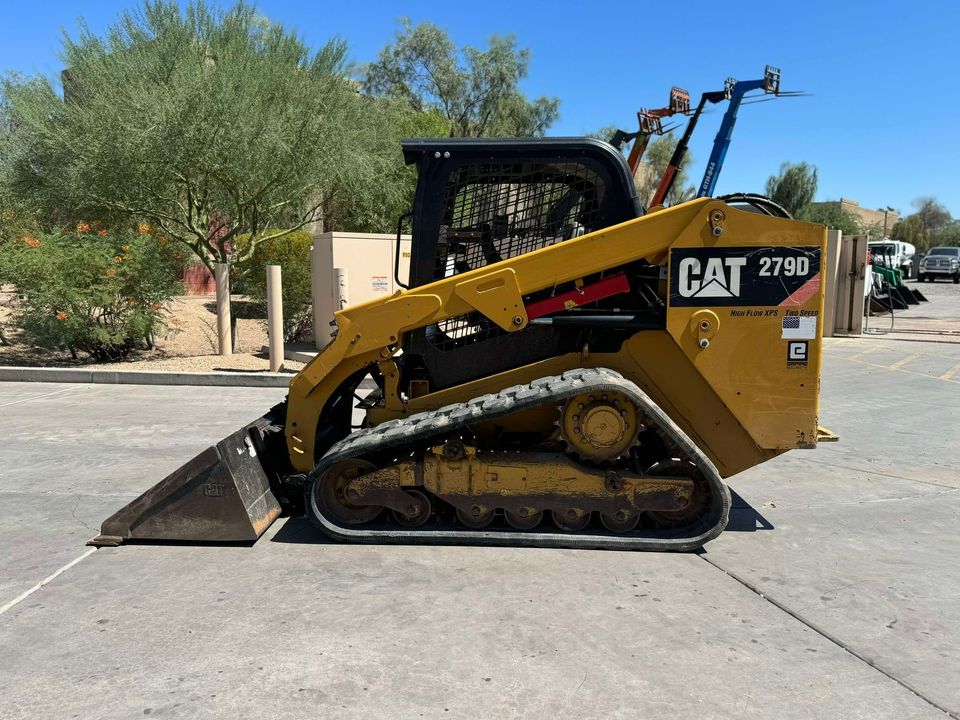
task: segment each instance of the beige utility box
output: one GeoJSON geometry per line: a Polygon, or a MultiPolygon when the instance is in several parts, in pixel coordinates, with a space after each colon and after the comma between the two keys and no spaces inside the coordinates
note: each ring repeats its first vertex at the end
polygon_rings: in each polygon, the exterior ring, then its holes
{"type": "MultiPolygon", "coordinates": [[[[331,338],[331,323],[335,311],[343,307],[389,296],[399,289],[395,277],[395,265],[398,242],[396,235],[386,234],[338,232],[327,232],[314,236],[311,266],[315,336],[317,348],[323,347],[331,338]]],[[[409,273],[411,241],[409,235],[403,235],[400,240],[399,277],[405,282],[409,273]]]]}
{"type": "Polygon", "coordinates": [[[835,230],[829,230],[826,256],[823,263],[822,271],[825,284],[825,312],[823,332],[825,337],[858,335],[862,333],[865,301],[870,287],[865,285],[867,273],[867,236],[846,236],[835,230]]]}

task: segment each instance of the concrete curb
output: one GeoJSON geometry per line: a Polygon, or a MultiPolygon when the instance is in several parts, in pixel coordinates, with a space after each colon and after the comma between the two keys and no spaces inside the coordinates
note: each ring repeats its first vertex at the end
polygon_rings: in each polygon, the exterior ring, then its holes
{"type": "Polygon", "coordinates": [[[74,368],[0,367],[0,381],[67,383],[91,383],[114,384],[215,386],[248,387],[287,387],[295,375],[280,373],[223,372],[207,373],[152,371],[132,371],[74,368]]]}
{"type": "MultiPolygon", "coordinates": [[[[305,350],[294,348],[287,346],[284,351],[284,359],[307,363],[311,362],[315,358],[318,353],[317,349],[305,350]]],[[[269,355],[269,347],[265,345],[261,347],[261,353],[265,355],[269,355]]]]}

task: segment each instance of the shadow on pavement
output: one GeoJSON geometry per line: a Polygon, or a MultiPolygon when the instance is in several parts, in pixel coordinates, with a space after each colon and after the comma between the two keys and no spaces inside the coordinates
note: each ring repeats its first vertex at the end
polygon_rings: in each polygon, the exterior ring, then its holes
{"type": "MultiPolygon", "coordinates": [[[[771,530],[775,527],[744,499],[731,489],[732,503],[729,521],[725,532],[754,532],[762,530],[771,530]]],[[[312,525],[306,518],[302,517],[291,517],[276,534],[271,538],[271,542],[302,544],[328,544],[336,542],[312,525]]]]}
{"type": "Polygon", "coordinates": [[[302,544],[330,544],[336,542],[312,525],[305,516],[289,518],[275,535],[271,538],[271,542],[302,544]]]}
{"type": "Polygon", "coordinates": [[[749,503],[731,489],[732,504],[728,523],[725,532],[755,532],[761,530],[771,530],[775,527],[749,503]]]}

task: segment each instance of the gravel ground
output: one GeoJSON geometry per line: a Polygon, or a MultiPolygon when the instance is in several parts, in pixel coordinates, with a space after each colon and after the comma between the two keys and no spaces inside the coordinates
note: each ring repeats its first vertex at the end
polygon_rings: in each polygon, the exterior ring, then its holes
{"type": "MultiPolygon", "coordinates": [[[[78,366],[115,369],[202,372],[217,371],[269,371],[269,359],[261,350],[268,342],[265,324],[251,303],[237,295],[232,299],[237,328],[238,341],[233,356],[222,357],[217,354],[215,301],[212,296],[183,296],[174,298],[167,317],[173,331],[168,337],[158,338],[155,350],[135,352],[123,360],[111,363],[94,363],[86,358],[73,359],[68,352],[53,351],[24,343],[19,332],[10,324],[15,297],[7,286],[0,294],[0,328],[10,345],[0,344],[0,365],[14,365],[44,367],[67,367],[78,366]]],[[[283,369],[296,372],[305,364],[287,360],[283,369]]]]}

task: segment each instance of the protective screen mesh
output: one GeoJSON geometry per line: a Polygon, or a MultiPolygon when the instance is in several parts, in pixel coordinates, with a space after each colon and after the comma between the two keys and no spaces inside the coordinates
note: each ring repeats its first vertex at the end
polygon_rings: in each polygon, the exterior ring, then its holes
{"type": "MultiPolygon", "coordinates": [[[[451,174],[446,190],[443,221],[438,239],[435,278],[447,277],[521,255],[599,229],[601,204],[605,189],[597,173],[584,164],[573,162],[503,162],[462,166],[451,174]]],[[[439,349],[457,348],[504,332],[475,312],[446,320],[428,329],[427,337],[439,349]]]]}
{"type": "Polygon", "coordinates": [[[604,189],[598,176],[593,170],[579,163],[525,163],[506,162],[462,166],[451,174],[446,190],[444,218],[440,229],[435,278],[445,277],[523,254],[596,229],[604,189]]]}

